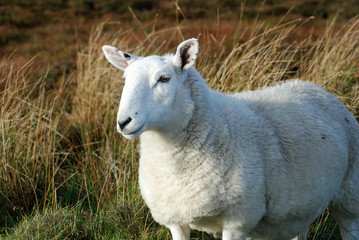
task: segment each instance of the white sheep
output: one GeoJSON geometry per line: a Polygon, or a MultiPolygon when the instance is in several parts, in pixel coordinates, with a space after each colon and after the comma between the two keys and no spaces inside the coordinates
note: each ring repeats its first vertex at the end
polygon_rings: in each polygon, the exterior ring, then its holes
{"type": "Polygon", "coordinates": [[[343,239],[359,239],[359,127],[353,116],[337,98],[316,85],[298,80],[290,81],[257,91],[248,91],[232,95],[224,94],[209,89],[200,74],[192,67],[198,54],[198,40],[190,39],[179,44],[175,55],[139,57],[120,51],[110,46],[103,47],[106,58],[116,67],[124,71],[125,83],[117,117],[117,130],[130,140],[140,136],[140,155],[139,182],[142,195],[156,221],[169,228],[174,240],[184,240],[190,238],[190,228],[206,231],[227,240],[242,239],[306,239],[307,228],[328,205],[338,221],[343,239]]]}

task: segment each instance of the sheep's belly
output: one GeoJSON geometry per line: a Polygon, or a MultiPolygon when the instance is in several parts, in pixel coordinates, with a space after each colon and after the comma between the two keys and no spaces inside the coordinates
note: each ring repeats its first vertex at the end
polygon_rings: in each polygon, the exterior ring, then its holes
{"type": "Polygon", "coordinates": [[[260,222],[258,224],[248,235],[248,239],[253,240],[266,239],[270,240],[285,239],[291,239],[295,238],[298,234],[306,232],[307,226],[312,222],[312,218],[307,218],[305,219],[288,219],[284,221],[270,222],[266,219],[264,219],[260,222]]]}

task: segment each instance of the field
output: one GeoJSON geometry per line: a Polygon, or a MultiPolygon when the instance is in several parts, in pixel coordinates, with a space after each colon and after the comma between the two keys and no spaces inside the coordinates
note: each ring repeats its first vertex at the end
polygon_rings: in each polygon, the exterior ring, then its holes
{"type": "MultiPolygon", "coordinates": [[[[101,1],[38,1],[39,3],[18,0],[0,3],[0,55],[0,239],[171,239],[168,230],[154,222],[139,193],[137,181],[138,159],[138,141],[126,141],[116,131],[116,117],[123,80],[120,73],[106,61],[101,50],[102,45],[108,44],[135,55],[163,54],[175,51],[176,47],[182,40],[196,36],[201,44],[196,67],[211,88],[228,93],[259,88],[292,78],[301,78],[318,84],[337,96],[355,116],[359,117],[359,19],[358,2],[312,1],[199,1],[192,5],[191,1],[130,1],[129,6],[113,0],[101,1]]],[[[326,209],[312,225],[308,234],[308,239],[340,239],[339,231],[330,212],[326,209]]],[[[193,231],[191,235],[192,239],[213,239],[202,232],[193,231]]]]}

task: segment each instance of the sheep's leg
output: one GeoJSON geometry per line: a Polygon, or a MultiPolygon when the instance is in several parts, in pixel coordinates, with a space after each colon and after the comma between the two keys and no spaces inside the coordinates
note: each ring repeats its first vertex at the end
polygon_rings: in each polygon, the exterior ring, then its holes
{"type": "Polygon", "coordinates": [[[343,239],[344,240],[359,240],[359,218],[352,218],[340,216],[335,216],[339,226],[341,235],[343,239]]]}
{"type": "Polygon", "coordinates": [[[172,226],[168,226],[171,232],[173,240],[189,240],[190,238],[190,227],[188,226],[174,225],[170,225],[172,226]]]}
{"type": "Polygon", "coordinates": [[[247,236],[247,235],[248,234],[237,231],[225,230],[224,230],[223,231],[222,236],[222,240],[245,240],[247,236]]]}
{"type": "Polygon", "coordinates": [[[307,231],[306,231],[304,232],[303,232],[299,234],[294,238],[291,240],[307,240],[307,231]]]}
{"type": "Polygon", "coordinates": [[[330,208],[334,215],[335,219],[339,226],[341,235],[343,240],[359,240],[359,192],[358,188],[359,182],[359,175],[355,170],[359,169],[359,162],[356,162],[355,167],[349,167],[349,175],[344,183],[339,195],[332,203],[330,208]]]}

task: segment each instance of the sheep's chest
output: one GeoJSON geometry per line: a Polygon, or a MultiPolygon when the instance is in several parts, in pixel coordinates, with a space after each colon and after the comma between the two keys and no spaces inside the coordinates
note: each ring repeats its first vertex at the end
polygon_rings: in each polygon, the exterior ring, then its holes
{"type": "MultiPolygon", "coordinates": [[[[221,198],[224,194],[225,188],[220,178],[212,166],[205,164],[198,166],[191,166],[187,169],[177,170],[178,166],[173,166],[176,157],[171,154],[161,152],[146,154],[141,150],[141,156],[139,174],[139,180],[141,193],[155,220],[164,225],[173,224],[186,224],[193,223],[202,218],[219,215],[226,205],[221,198]]],[[[196,158],[203,158],[203,155],[192,155],[191,160],[195,161],[196,158]]]]}

